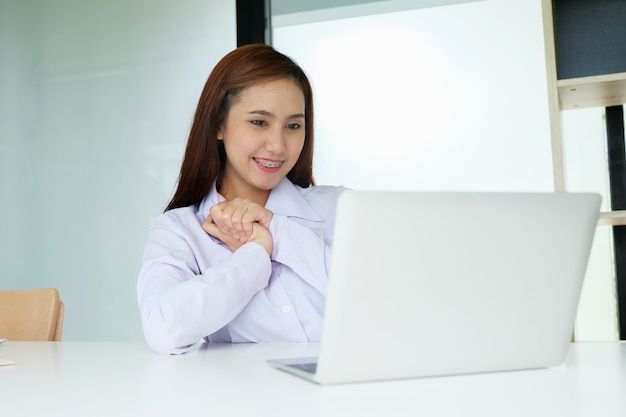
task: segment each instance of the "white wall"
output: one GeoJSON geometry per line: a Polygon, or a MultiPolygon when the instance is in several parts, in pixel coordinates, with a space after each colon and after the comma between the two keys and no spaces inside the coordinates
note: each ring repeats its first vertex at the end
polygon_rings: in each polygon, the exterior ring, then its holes
{"type": "Polygon", "coordinates": [[[218,59],[236,46],[235,1],[213,0],[155,1],[147,0],[115,0],[88,2],[81,0],[0,0],[0,193],[0,266],[0,289],[58,287],[66,306],[64,340],[143,339],[136,303],[135,286],[148,227],[156,215],[163,211],[174,186],[192,117],[203,84],[218,59]]]}
{"type": "Polygon", "coordinates": [[[553,190],[553,180],[541,0],[486,0],[459,4],[408,10],[405,1],[384,1],[376,4],[376,14],[369,14],[374,4],[328,9],[326,16],[354,16],[320,20],[325,11],[278,16],[273,19],[273,44],[300,63],[311,77],[316,95],[316,155],[315,176],[319,183],[340,184],[359,189],[472,190],[538,191],[553,190]]]}

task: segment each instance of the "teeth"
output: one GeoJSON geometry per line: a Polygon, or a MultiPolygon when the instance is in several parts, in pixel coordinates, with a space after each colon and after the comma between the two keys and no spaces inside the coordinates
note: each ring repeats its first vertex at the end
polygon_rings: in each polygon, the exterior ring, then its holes
{"type": "Polygon", "coordinates": [[[270,168],[274,168],[278,167],[282,165],[282,161],[277,161],[273,162],[265,160],[259,159],[255,159],[258,163],[265,167],[270,168]]]}

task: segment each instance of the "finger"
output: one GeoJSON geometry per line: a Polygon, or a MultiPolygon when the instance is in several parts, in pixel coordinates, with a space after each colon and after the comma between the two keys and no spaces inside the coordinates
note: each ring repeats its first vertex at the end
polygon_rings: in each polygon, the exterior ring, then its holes
{"type": "Polygon", "coordinates": [[[243,244],[238,240],[234,239],[230,234],[222,232],[219,228],[215,227],[212,232],[206,232],[211,236],[219,240],[229,247],[229,249],[234,252],[243,244]]]}
{"type": "Polygon", "coordinates": [[[248,206],[245,204],[238,204],[234,206],[234,209],[231,215],[231,222],[233,226],[234,232],[233,236],[237,239],[246,239],[248,235],[247,229],[251,229],[251,222],[246,218],[246,214],[248,211],[248,206]]]}
{"type": "Polygon", "coordinates": [[[227,212],[228,208],[228,202],[222,202],[210,208],[209,212],[211,217],[213,221],[219,228],[227,233],[231,226],[229,222],[230,218],[227,212]]]}
{"type": "Polygon", "coordinates": [[[236,251],[243,243],[238,240],[233,238],[231,234],[223,232],[215,223],[213,223],[209,216],[205,221],[202,226],[203,230],[209,235],[219,240],[228,246],[231,251],[236,251]]]}
{"type": "Polygon", "coordinates": [[[273,213],[262,206],[258,205],[254,205],[249,207],[247,212],[245,216],[246,216],[246,221],[253,223],[255,222],[260,224],[264,227],[268,229],[270,223],[273,216],[273,213]]]}
{"type": "Polygon", "coordinates": [[[244,215],[242,219],[243,232],[248,240],[253,232],[253,224],[257,222],[257,216],[256,211],[249,208],[244,215]]]}
{"type": "Polygon", "coordinates": [[[235,239],[239,240],[240,236],[243,232],[238,218],[240,215],[236,213],[237,208],[235,205],[230,204],[217,207],[211,211],[214,222],[221,232],[230,235],[235,239]]]}
{"type": "Polygon", "coordinates": [[[238,198],[227,202],[222,202],[218,208],[217,206],[215,213],[219,210],[219,214],[220,218],[218,223],[224,232],[230,233],[234,238],[244,242],[246,241],[252,226],[246,222],[250,223],[246,218],[246,214],[251,203],[249,200],[238,198]]]}
{"type": "Polygon", "coordinates": [[[207,231],[206,228],[211,226],[211,225],[215,226],[211,215],[208,215],[204,221],[202,225],[203,230],[207,231]]]}
{"type": "Polygon", "coordinates": [[[203,222],[202,227],[202,229],[208,234],[214,236],[220,230],[218,226],[213,222],[210,216],[203,222]]]}

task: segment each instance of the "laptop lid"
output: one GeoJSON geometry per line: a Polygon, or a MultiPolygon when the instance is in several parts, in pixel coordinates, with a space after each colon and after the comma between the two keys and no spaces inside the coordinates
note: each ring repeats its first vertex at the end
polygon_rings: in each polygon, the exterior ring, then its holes
{"type": "Polygon", "coordinates": [[[324,324],[315,380],[323,384],[536,368],[558,365],[564,358],[572,335],[578,302],[599,211],[600,195],[584,193],[440,193],[349,191],[342,195],[338,205],[324,324]]]}

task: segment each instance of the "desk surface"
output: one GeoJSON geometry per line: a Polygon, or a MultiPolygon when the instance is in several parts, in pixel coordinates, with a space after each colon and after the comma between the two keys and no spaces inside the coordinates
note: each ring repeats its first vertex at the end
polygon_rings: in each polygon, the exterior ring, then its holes
{"type": "Polygon", "coordinates": [[[230,344],[200,345],[195,351],[179,356],[158,356],[140,343],[91,342],[10,342],[0,346],[0,358],[15,361],[14,365],[0,367],[0,413],[9,416],[182,416],[186,415],[273,416],[472,416],[603,416],[626,416],[626,343],[573,343],[563,365],[550,369],[327,386],[319,386],[270,367],[264,361],[269,358],[311,356],[317,354],[318,346],[314,344],[230,344]]]}

